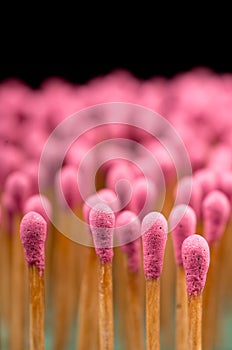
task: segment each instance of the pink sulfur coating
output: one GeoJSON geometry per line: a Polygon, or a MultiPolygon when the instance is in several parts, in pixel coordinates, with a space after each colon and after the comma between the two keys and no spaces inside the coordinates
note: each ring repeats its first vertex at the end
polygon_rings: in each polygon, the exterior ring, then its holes
{"type": "Polygon", "coordinates": [[[106,263],[112,262],[113,254],[113,234],[115,223],[115,217],[113,211],[104,203],[99,203],[93,207],[90,211],[89,218],[90,227],[93,237],[96,252],[103,264],[108,264],[106,263]]]}
{"type": "Polygon", "coordinates": [[[145,216],[142,222],[142,239],[143,245],[144,267],[144,271],[146,279],[156,279],[160,277],[162,271],[163,265],[164,254],[167,238],[167,233],[168,229],[167,222],[165,218],[161,213],[157,212],[151,212],[145,216]]]}
{"type": "Polygon", "coordinates": [[[74,208],[79,204],[81,203],[81,197],[78,186],[77,171],[73,166],[64,166],[61,170],[61,172],[58,172],[56,179],[56,190],[57,198],[60,203],[63,207],[67,207],[67,206],[73,209],[74,208]]]}
{"type": "Polygon", "coordinates": [[[228,198],[231,204],[232,204],[232,171],[228,171],[230,172],[224,172],[219,175],[219,183],[218,187],[228,198]]]}
{"type": "Polygon", "coordinates": [[[23,213],[25,214],[31,211],[34,211],[41,215],[46,221],[47,223],[48,224],[50,220],[52,213],[51,203],[50,202],[45,196],[41,195],[37,194],[39,195],[34,195],[28,198],[25,203],[23,213]]]}
{"type": "Polygon", "coordinates": [[[199,295],[202,291],[205,285],[207,272],[209,267],[210,260],[210,256],[209,247],[207,242],[201,235],[194,234],[185,239],[182,246],[182,254],[183,264],[185,272],[186,277],[187,291],[189,296],[195,296],[199,295]]]}
{"type": "Polygon", "coordinates": [[[20,236],[22,244],[24,248],[25,258],[29,266],[34,265],[37,267],[41,275],[44,270],[45,266],[45,244],[47,233],[47,224],[43,217],[39,214],[32,211],[23,216],[20,226],[20,236]]]}
{"type": "Polygon", "coordinates": [[[216,189],[217,187],[217,177],[215,173],[210,169],[206,168],[198,170],[194,173],[194,178],[200,187],[202,192],[202,199],[210,192],[216,189]]]}
{"type": "Polygon", "coordinates": [[[82,211],[83,211],[83,215],[86,223],[89,223],[89,215],[90,211],[94,206],[100,202],[104,202],[106,204],[112,209],[114,213],[118,211],[119,204],[118,203],[118,198],[116,194],[113,190],[107,189],[101,189],[95,194],[87,198],[86,202],[84,203],[82,211]]]}
{"type": "Polygon", "coordinates": [[[8,176],[6,180],[5,187],[5,192],[10,199],[11,197],[12,209],[11,207],[12,212],[17,213],[21,213],[23,212],[23,208],[25,201],[31,193],[31,185],[29,179],[26,175],[21,172],[17,171],[15,171],[8,176]]]}
{"type": "Polygon", "coordinates": [[[205,237],[210,245],[218,241],[222,236],[229,218],[230,210],[230,204],[225,194],[220,191],[216,190],[209,193],[205,198],[202,204],[203,221],[204,229],[204,233],[205,237]]]}
{"type": "Polygon", "coordinates": [[[128,208],[136,214],[143,220],[144,216],[154,208],[156,196],[157,192],[155,184],[149,179],[145,179],[144,177],[140,177],[140,178],[135,179],[132,184],[133,187],[131,200],[128,206],[128,208]]]}
{"type": "Polygon", "coordinates": [[[139,271],[140,267],[141,258],[140,257],[140,242],[138,238],[140,237],[140,221],[134,213],[130,211],[122,211],[118,216],[116,220],[117,238],[122,250],[127,256],[128,266],[129,270],[133,273],[139,271]]]}
{"type": "Polygon", "coordinates": [[[120,202],[121,208],[125,208],[129,201],[131,197],[131,182],[132,182],[134,178],[134,174],[131,167],[127,164],[125,164],[122,160],[121,162],[117,162],[117,165],[113,165],[108,171],[106,178],[106,186],[111,189],[115,191],[118,195],[120,202]]]}
{"type": "Polygon", "coordinates": [[[196,231],[196,216],[194,210],[189,206],[182,204],[180,204],[173,208],[171,212],[169,220],[170,226],[171,232],[172,230],[172,235],[174,247],[175,257],[177,265],[183,265],[181,248],[182,248],[183,241],[189,236],[195,233],[196,231]]]}

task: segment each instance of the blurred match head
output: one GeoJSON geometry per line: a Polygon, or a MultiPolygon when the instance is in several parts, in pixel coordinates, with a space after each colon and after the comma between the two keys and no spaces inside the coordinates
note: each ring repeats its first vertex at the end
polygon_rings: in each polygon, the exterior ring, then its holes
{"type": "Polygon", "coordinates": [[[157,212],[151,212],[145,216],[142,222],[142,240],[143,244],[144,266],[144,271],[146,279],[156,279],[160,277],[162,271],[164,255],[165,247],[166,245],[168,228],[167,221],[161,213],[157,212]]]}
{"type": "Polygon", "coordinates": [[[29,266],[35,265],[41,274],[44,270],[45,266],[45,244],[47,233],[47,224],[43,217],[39,214],[33,211],[32,211],[23,216],[20,226],[20,236],[21,240],[24,250],[25,258],[29,266]]]}
{"type": "Polygon", "coordinates": [[[113,254],[113,237],[115,222],[115,217],[113,212],[109,206],[104,203],[98,203],[90,210],[89,219],[90,229],[92,233],[96,252],[100,259],[103,264],[108,264],[106,263],[112,262],[113,254]]]}
{"type": "Polygon", "coordinates": [[[198,296],[202,292],[205,285],[207,273],[209,268],[210,256],[209,247],[207,242],[201,235],[194,234],[185,239],[182,246],[182,254],[183,264],[185,272],[186,277],[187,291],[189,296],[198,296]]]}
{"type": "Polygon", "coordinates": [[[205,237],[210,245],[218,241],[222,236],[226,226],[229,217],[230,211],[230,204],[225,194],[220,191],[216,190],[209,193],[205,198],[202,204],[203,221],[204,227],[204,233],[205,237]]]}
{"type": "Polygon", "coordinates": [[[29,179],[26,175],[19,171],[15,171],[8,176],[6,180],[5,187],[5,192],[8,197],[11,198],[12,208],[10,208],[11,211],[15,213],[21,213],[23,212],[23,208],[25,201],[28,197],[30,195],[31,189],[31,185],[29,179]]]}
{"type": "Polygon", "coordinates": [[[57,191],[56,192],[58,199],[60,203],[63,207],[75,208],[81,201],[81,196],[78,188],[77,177],[77,171],[74,166],[67,165],[62,168],[60,172],[57,173],[56,182],[56,187],[57,191]]]}
{"type": "Polygon", "coordinates": [[[183,241],[189,236],[195,233],[196,231],[196,216],[194,210],[190,207],[186,205],[182,204],[180,204],[173,208],[171,212],[169,220],[170,226],[171,232],[172,230],[172,235],[174,247],[175,257],[177,265],[182,265],[183,263],[182,258],[182,254],[181,250],[183,241]]]}
{"type": "Polygon", "coordinates": [[[139,271],[140,265],[140,242],[138,238],[140,237],[140,221],[137,216],[133,212],[129,211],[122,211],[117,217],[116,222],[117,238],[122,250],[127,256],[128,267],[131,272],[135,272],[139,271]]]}
{"type": "Polygon", "coordinates": [[[28,198],[25,203],[23,213],[25,214],[31,211],[37,212],[39,214],[45,219],[48,224],[52,215],[52,209],[50,201],[45,197],[45,196],[37,194],[39,195],[34,195],[28,198]]]}

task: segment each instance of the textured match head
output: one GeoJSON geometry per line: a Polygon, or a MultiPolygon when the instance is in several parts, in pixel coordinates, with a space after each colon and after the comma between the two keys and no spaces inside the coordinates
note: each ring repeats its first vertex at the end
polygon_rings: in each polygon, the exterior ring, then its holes
{"type": "Polygon", "coordinates": [[[202,292],[205,285],[207,273],[209,267],[210,257],[209,247],[207,241],[202,237],[200,235],[194,234],[185,239],[182,246],[182,254],[183,264],[185,272],[186,277],[187,291],[189,296],[198,296],[202,292]]]}
{"type": "Polygon", "coordinates": [[[24,214],[25,214],[31,211],[34,211],[41,215],[47,222],[48,224],[51,217],[52,213],[51,203],[50,202],[45,196],[37,194],[32,196],[27,199],[24,205],[24,211],[23,209],[24,214]]]}
{"type": "Polygon", "coordinates": [[[183,263],[181,250],[183,241],[189,236],[195,233],[196,231],[196,216],[194,210],[190,207],[186,205],[182,204],[173,208],[169,219],[170,227],[172,234],[175,256],[177,265],[182,265],[183,263]]]}
{"type": "Polygon", "coordinates": [[[39,214],[32,211],[23,216],[20,226],[20,236],[22,244],[24,248],[25,258],[29,266],[35,265],[42,275],[45,267],[45,244],[47,233],[47,224],[43,217],[39,214]]]}
{"type": "Polygon", "coordinates": [[[220,191],[216,190],[209,193],[205,198],[202,204],[202,209],[204,229],[204,233],[205,237],[210,245],[218,241],[222,236],[225,229],[230,212],[230,204],[225,194],[220,191]]]}
{"type": "Polygon", "coordinates": [[[139,271],[140,265],[140,242],[138,238],[140,237],[140,221],[134,213],[130,211],[122,211],[118,216],[116,220],[117,238],[122,250],[127,256],[128,267],[131,272],[135,272],[139,271]]]}
{"type": "Polygon", "coordinates": [[[97,204],[101,202],[102,202],[108,205],[113,211],[113,212],[117,212],[119,207],[118,202],[118,198],[116,194],[113,190],[107,189],[101,189],[95,194],[91,196],[89,196],[84,204],[82,209],[85,222],[89,224],[89,214],[91,209],[97,204]]]}
{"type": "Polygon", "coordinates": [[[103,203],[98,203],[90,210],[89,219],[90,229],[92,233],[96,252],[103,264],[110,262],[112,262],[113,254],[113,236],[115,224],[115,217],[113,212],[110,207],[103,203]]]}
{"type": "Polygon", "coordinates": [[[144,272],[147,279],[156,279],[160,277],[162,270],[163,264],[164,254],[167,238],[167,234],[168,228],[167,221],[161,213],[157,212],[151,212],[145,216],[142,222],[142,240],[143,244],[144,266],[144,272]]]}

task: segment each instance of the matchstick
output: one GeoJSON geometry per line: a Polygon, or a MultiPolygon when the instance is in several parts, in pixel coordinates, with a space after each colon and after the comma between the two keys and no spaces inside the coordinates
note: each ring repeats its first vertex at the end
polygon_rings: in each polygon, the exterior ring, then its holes
{"type": "Polygon", "coordinates": [[[127,312],[123,311],[124,315],[123,319],[125,323],[123,326],[127,329],[127,333],[125,336],[127,341],[126,344],[128,350],[143,350],[143,323],[141,290],[140,279],[140,267],[141,263],[140,252],[140,242],[139,238],[140,234],[140,222],[137,216],[133,212],[125,210],[121,212],[116,219],[117,237],[122,250],[124,252],[126,259],[126,264],[125,268],[127,276],[124,282],[126,283],[123,287],[123,295],[126,300],[127,312]]]}
{"type": "Polygon", "coordinates": [[[112,283],[112,279],[113,239],[113,232],[115,221],[114,213],[105,203],[98,203],[90,212],[89,219],[90,227],[93,237],[96,252],[99,258],[98,274],[99,316],[99,328],[100,350],[113,350],[114,346],[113,325],[113,304],[112,283]]]}
{"type": "Polygon", "coordinates": [[[188,330],[189,344],[189,350],[202,350],[202,292],[205,285],[207,272],[208,271],[210,258],[209,247],[207,241],[202,237],[200,235],[194,234],[185,239],[182,246],[182,256],[186,279],[188,298],[189,332],[188,330]]]}
{"type": "Polygon", "coordinates": [[[23,217],[20,226],[20,236],[24,250],[25,258],[28,264],[29,276],[29,338],[30,350],[44,350],[44,279],[45,257],[45,243],[47,232],[47,224],[41,215],[35,212],[31,211],[23,217]]]}
{"type": "Polygon", "coordinates": [[[155,212],[151,212],[145,216],[142,222],[142,239],[143,245],[144,267],[144,272],[146,280],[146,350],[160,350],[160,277],[163,265],[164,254],[167,238],[167,222],[165,218],[161,213],[155,212]]]}
{"type": "Polygon", "coordinates": [[[170,215],[169,221],[172,234],[175,256],[177,266],[176,277],[176,350],[184,350],[188,348],[188,305],[186,287],[185,276],[183,267],[183,263],[181,251],[183,241],[189,236],[195,233],[196,227],[196,216],[194,210],[190,207],[186,205],[182,204],[174,207],[170,215]]]}
{"type": "Polygon", "coordinates": [[[220,294],[220,290],[223,279],[223,275],[220,274],[220,259],[219,252],[222,235],[225,231],[226,226],[230,213],[230,204],[225,194],[215,189],[206,196],[202,204],[203,225],[204,229],[204,235],[209,245],[210,249],[211,263],[209,269],[208,276],[204,292],[203,311],[203,326],[204,330],[203,337],[203,348],[210,349],[215,346],[216,336],[218,333],[218,313],[220,294]]]}

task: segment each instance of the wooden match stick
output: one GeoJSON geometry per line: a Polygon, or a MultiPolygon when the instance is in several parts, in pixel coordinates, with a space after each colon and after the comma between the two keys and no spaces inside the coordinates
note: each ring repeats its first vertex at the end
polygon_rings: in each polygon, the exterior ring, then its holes
{"type": "Polygon", "coordinates": [[[121,310],[124,314],[124,320],[125,324],[121,325],[127,329],[127,333],[125,336],[127,340],[127,349],[139,350],[143,350],[143,319],[141,303],[142,304],[140,278],[140,269],[141,263],[140,242],[139,238],[140,234],[140,222],[137,216],[133,212],[125,210],[118,215],[116,222],[117,232],[117,238],[122,250],[125,254],[126,260],[126,273],[127,275],[125,279],[123,289],[124,298],[127,298],[126,303],[127,311],[125,314],[125,310],[121,310]]]}
{"type": "Polygon", "coordinates": [[[202,204],[202,208],[204,231],[204,235],[209,245],[210,249],[211,264],[209,269],[208,276],[204,292],[203,313],[203,325],[204,329],[203,340],[203,348],[210,349],[215,346],[216,336],[218,332],[218,313],[221,284],[219,278],[224,278],[220,273],[220,262],[219,257],[220,241],[225,230],[230,213],[230,204],[225,194],[220,191],[216,190],[209,193],[205,198],[202,204]]]}
{"type": "Polygon", "coordinates": [[[174,207],[170,215],[170,226],[172,233],[176,263],[177,264],[176,285],[176,350],[184,350],[188,348],[188,304],[186,288],[185,276],[183,267],[183,263],[181,251],[182,245],[184,240],[189,236],[195,233],[196,227],[196,217],[195,213],[192,208],[186,205],[182,204],[174,207]]]}
{"type": "Polygon", "coordinates": [[[205,285],[207,272],[208,271],[210,258],[209,247],[207,241],[202,237],[200,235],[194,234],[185,239],[182,246],[182,256],[186,279],[187,291],[189,300],[188,304],[189,326],[189,350],[202,350],[202,292],[205,285]]]}
{"type": "Polygon", "coordinates": [[[44,279],[45,257],[45,243],[47,232],[47,223],[41,215],[35,212],[31,211],[23,217],[20,226],[20,236],[24,250],[25,258],[27,262],[29,270],[29,338],[30,350],[44,350],[44,279]]]}
{"type": "Polygon", "coordinates": [[[165,218],[161,213],[155,212],[151,212],[145,216],[142,222],[142,238],[143,244],[144,266],[144,272],[146,280],[146,350],[160,350],[160,277],[163,265],[164,254],[167,238],[167,222],[165,218]]]}
{"type": "Polygon", "coordinates": [[[105,203],[98,203],[90,212],[89,219],[90,227],[93,237],[96,252],[99,258],[98,274],[99,316],[99,328],[100,350],[113,350],[114,346],[113,325],[113,305],[112,282],[112,278],[113,238],[113,232],[115,221],[114,213],[105,203]]]}

